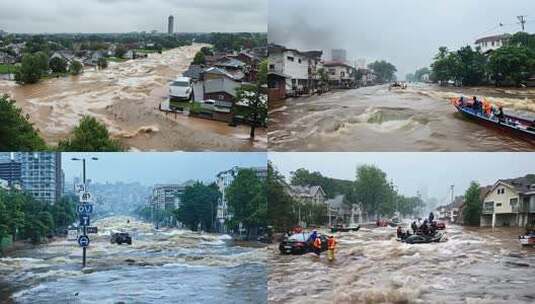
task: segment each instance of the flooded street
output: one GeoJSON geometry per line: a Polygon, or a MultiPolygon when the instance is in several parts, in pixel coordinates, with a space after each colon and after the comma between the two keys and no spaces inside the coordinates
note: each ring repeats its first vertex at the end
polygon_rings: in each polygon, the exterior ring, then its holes
{"type": "Polygon", "coordinates": [[[513,89],[475,88],[442,88],[434,85],[420,84],[410,84],[407,90],[395,89],[391,90],[385,85],[329,93],[319,96],[295,98],[270,105],[269,143],[270,149],[280,151],[530,151],[535,148],[535,144],[477,124],[462,117],[450,103],[450,98],[463,94],[467,96],[484,96],[493,103],[501,102],[505,107],[506,113],[514,113],[533,118],[535,114],[535,89],[517,90],[513,89]]]}
{"type": "Polygon", "coordinates": [[[54,145],[66,136],[78,122],[83,114],[95,116],[106,125],[114,137],[118,138],[130,150],[187,151],[222,150],[229,151],[266,149],[267,137],[262,129],[258,130],[258,137],[254,142],[248,139],[249,130],[248,126],[231,127],[224,123],[208,120],[188,117],[181,115],[166,115],[158,110],[159,103],[167,97],[167,83],[183,73],[188,67],[196,52],[206,45],[200,44],[191,45],[166,51],[161,54],[154,53],[145,58],[118,63],[110,62],[108,68],[100,71],[88,67],[82,75],[43,80],[36,84],[21,86],[12,81],[0,80],[0,93],[10,95],[30,118],[47,143],[54,145]]]}
{"type": "Polygon", "coordinates": [[[99,230],[98,236],[90,235],[92,240],[88,250],[88,267],[81,271],[81,249],[75,241],[60,240],[30,249],[16,251],[8,257],[0,258],[0,293],[1,303],[186,303],[264,303],[267,296],[267,273],[265,263],[266,253],[265,249],[234,246],[227,235],[208,234],[174,229],[155,231],[150,224],[131,220],[129,224],[126,217],[115,217],[94,221],[99,230]],[[133,240],[133,245],[122,245],[110,244],[109,232],[121,229],[131,233],[133,240]],[[5,300],[10,294],[12,299],[5,300]]]}
{"type": "Polygon", "coordinates": [[[272,246],[271,271],[268,285],[269,293],[269,303],[414,303],[533,303],[535,296],[532,279],[535,275],[535,249],[522,249],[517,240],[518,234],[517,229],[503,230],[490,235],[488,230],[452,226],[447,229],[448,240],[440,243],[406,245],[395,240],[395,228],[362,228],[359,232],[340,233],[334,234],[338,241],[338,249],[335,262],[329,263],[326,258],[326,254],[322,254],[321,260],[311,254],[302,256],[292,255],[280,255],[276,246],[272,246]]]}

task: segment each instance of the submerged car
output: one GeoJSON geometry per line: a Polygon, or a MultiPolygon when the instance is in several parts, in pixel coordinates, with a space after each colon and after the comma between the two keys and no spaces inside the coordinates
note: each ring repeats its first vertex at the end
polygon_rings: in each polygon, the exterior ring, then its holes
{"type": "Polygon", "coordinates": [[[519,240],[521,245],[524,246],[535,246],[535,230],[531,231],[527,231],[525,235],[523,235],[519,236],[519,240]]]}
{"type": "MultiPolygon", "coordinates": [[[[279,245],[279,251],[283,254],[303,254],[314,251],[313,250],[312,242],[307,242],[309,238],[311,233],[307,232],[297,233],[283,239],[279,245]]],[[[322,243],[321,251],[327,251],[327,239],[325,235],[320,235],[319,237],[322,243]]]]}
{"type": "Polygon", "coordinates": [[[191,78],[187,77],[179,77],[169,85],[169,97],[171,100],[184,101],[188,101],[192,99],[193,93],[191,78]]]}
{"type": "Polygon", "coordinates": [[[110,240],[111,244],[116,244],[120,245],[124,243],[131,245],[132,243],[132,239],[129,233],[123,232],[115,232],[117,233],[112,233],[111,238],[110,240]]]}

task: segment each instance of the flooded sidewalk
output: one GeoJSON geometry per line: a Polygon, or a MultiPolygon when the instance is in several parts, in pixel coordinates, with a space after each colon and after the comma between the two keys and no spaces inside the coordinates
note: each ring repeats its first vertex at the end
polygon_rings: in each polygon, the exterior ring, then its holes
{"type": "Polygon", "coordinates": [[[362,227],[359,232],[336,233],[338,248],[335,262],[328,262],[324,253],[319,259],[311,254],[301,255],[279,255],[277,246],[272,246],[271,269],[268,286],[269,292],[269,303],[368,303],[435,303],[439,304],[494,303],[533,303],[535,295],[531,278],[535,276],[535,252],[532,248],[523,250],[518,242],[518,234],[516,229],[506,229],[492,233],[487,229],[452,226],[446,230],[449,239],[445,242],[426,244],[407,244],[396,241],[395,237],[396,229],[388,227],[367,229],[362,227]]]}
{"type": "Polygon", "coordinates": [[[158,111],[159,103],[167,97],[167,84],[187,69],[194,56],[206,44],[194,44],[163,52],[162,54],[152,53],[146,58],[126,61],[118,63],[110,61],[108,69],[98,71],[88,67],[83,74],[78,76],[70,76],[43,80],[36,84],[21,86],[12,81],[0,80],[0,94],[8,93],[30,118],[48,144],[55,145],[60,140],[65,138],[83,115],[92,115],[105,124],[113,136],[119,139],[129,150],[188,151],[215,151],[219,150],[232,151],[266,150],[267,140],[260,129],[258,138],[254,141],[248,139],[249,130],[246,126],[234,127],[201,119],[170,119],[158,111]]]}
{"type": "Polygon", "coordinates": [[[270,108],[268,137],[270,149],[280,151],[476,151],[532,151],[535,147],[534,143],[487,128],[462,117],[450,103],[450,98],[462,94],[469,96],[475,94],[486,97],[492,102],[501,102],[506,107],[506,112],[523,114],[529,117],[535,117],[535,90],[524,90],[481,88],[443,88],[434,85],[412,84],[406,90],[398,89],[389,90],[386,85],[326,93],[320,96],[305,97],[290,99],[274,105],[270,108]]]}
{"type": "Polygon", "coordinates": [[[154,230],[150,224],[137,221],[124,217],[113,217],[94,222],[99,229],[99,234],[90,236],[92,241],[88,249],[88,267],[81,269],[81,248],[73,241],[62,240],[24,250],[18,251],[7,257],[0,258],[0,294],[3,300],[14,303],[40,303],[203,303],[211,302],[226,303],[265,303],[267,296],[266,249],[235,246],[227,235],[200,233],[176,229],[154,230]],[[110,231],[125,230],[133,235],[133,245],[122,245],[110,244],[110,231]]]}

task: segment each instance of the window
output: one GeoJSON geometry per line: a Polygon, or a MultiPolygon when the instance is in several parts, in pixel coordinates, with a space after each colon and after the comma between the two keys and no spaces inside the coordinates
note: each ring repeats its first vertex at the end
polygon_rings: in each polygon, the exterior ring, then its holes
{"type": "Polygon", "coordinates": [[[275,69],[275,65],[274,64],[270,64],[269,67],[270,71],[271,70],[275,69]]]}
{"type": "Polygon", "coordinates": [[[328,70],[330,75],[335,75],[336,73],[336,69],[332,68],[331,68],[328,70]]]}
{"type": "Polygon", "coordinates": [[[298,63],[302,63],[302,61],[299,57],[298,62],[298,63]]]}
{"type": "Polygon", "coordinates": [[[513,198],[511,199],[510,200],[510,205],[514,207],[515,206],[518,204],[518,198],[513,198]]]}
{"type": "Polygon", "coordinates": [[[294,61],[294,57],[288,56],[287,55],[287,60],[293,62],[294,61]]]}
{"type": "Polygon", "coordinates": [[[224,95],[220,94],[221,95],[218,95],[219,100],[224,100],[224,95]]]}
{"type": "Polygon", "coordinates": [[[501,207],[502,205],[502,203],[496,203],[496,207],[501,207]]]}

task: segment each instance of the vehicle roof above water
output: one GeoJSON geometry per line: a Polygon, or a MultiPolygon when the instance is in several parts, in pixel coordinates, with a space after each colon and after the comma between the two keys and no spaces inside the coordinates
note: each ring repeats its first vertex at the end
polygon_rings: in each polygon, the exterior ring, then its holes
{"type": "Polygon", "coordinates": [[[179,81],[190,82],[191,80],[191,78],[189,77],[180,76],[178,77],[173,81],[179,81]]]}

